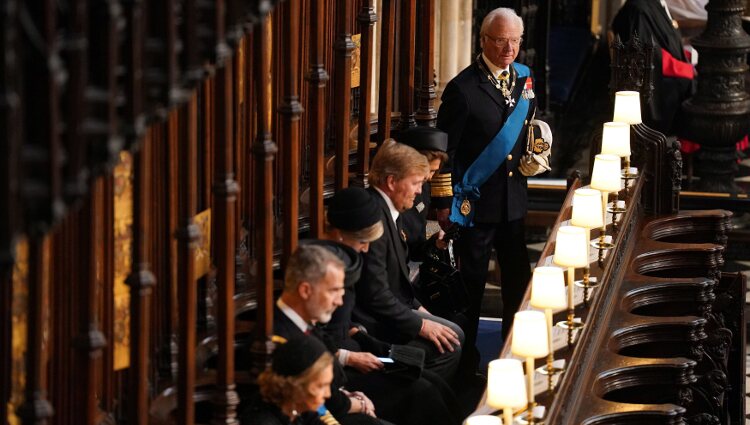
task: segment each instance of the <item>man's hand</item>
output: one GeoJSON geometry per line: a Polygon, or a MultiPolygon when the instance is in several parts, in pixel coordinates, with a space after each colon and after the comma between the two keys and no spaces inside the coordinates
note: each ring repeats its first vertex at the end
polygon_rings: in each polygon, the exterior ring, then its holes
{"type": "Polygon", "coordinates": [[[450,328],[437,322],[427,319],[423,319],[422,327],[419,333],[419,336],[433,342],[441,354],[445,352],[446,348],[449,352],[454,352],[454,346],[459,346],[460,344],[457,334],[450,328]]]}
{"type": "Polygon", "coordinates": [[[377,357],[370,353],[364,352],[350,352],[347,361],[347,365],[354,368],[362,373],[368,373],[373,371],[382,369],[384,365],[377,357]]]}
{"type": "Polygon", "coordinates": [[[449,220],[450,214],[450,208],[445,208],[441,209],[435,209],[436,214],[436,218],[442,230],[446,230],[451,227],[453,223],[449,220]]]}

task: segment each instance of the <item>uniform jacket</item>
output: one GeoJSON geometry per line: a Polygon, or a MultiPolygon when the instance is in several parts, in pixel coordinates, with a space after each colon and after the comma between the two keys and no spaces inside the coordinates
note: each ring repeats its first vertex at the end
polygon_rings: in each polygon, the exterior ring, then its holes
{"type": "MultiPolygon", "coordinates": [[[[442,96],[442,103],[438,112],[437,127],[449,134],[448,152],[449,158],[443,169],[443,173],[452,172],[452,184],[460,182],[464,173],[499,131],[512,109],[506,102],[500,91],[491,83],[475,61],[448,83],[442,96]]],[[[512,150],[503,163],[480,188],[480,196],[475,205],[475,213],[473,221],[477,223],[496,223],[521,219],[527,214],[527,180],[518,169],[519,162],[526,149],[527,127],[524,125],[512,150]]],[[[517,103],[523,92],[527,78],[534,80],[530,77],[518,78],[511,96],[517,103]]],[[[530,121],[536,108],[536,99],[530,99],[526,121],[530,121]]]]}
{"type": "Polygon", "coordinates": [[[365,256],[361,281],[355,285],[356,297],[356,304],[353,314],[354,319],[365,326],[377,338],[394,343],[402,343],[417,337],[423,321],[413,310],[421,306],[416,299],[410,283],[407,262],[408,251],[406,243],[403,239],[392,218],[387,203],[375,189],[371,188],[367,190],[376,198],[381,214],[381,219],[384,225],[384,233],[381,238],[371,243],[365,256]]]}

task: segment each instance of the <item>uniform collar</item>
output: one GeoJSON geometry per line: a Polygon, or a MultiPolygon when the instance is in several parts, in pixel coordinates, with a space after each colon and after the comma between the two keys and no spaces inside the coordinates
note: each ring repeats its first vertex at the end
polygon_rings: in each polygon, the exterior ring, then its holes
{"type": "Polygon", "coordinates": [[[487,58],[483,51],[481,55],[484,62],[487,66],[488,70],[492,73],[495,78],[499,78],[500,75],[502,71],[506,71],[510,72],[510,65],[505,67],[506,68],[501,68],[497,66],[487,58]]]}

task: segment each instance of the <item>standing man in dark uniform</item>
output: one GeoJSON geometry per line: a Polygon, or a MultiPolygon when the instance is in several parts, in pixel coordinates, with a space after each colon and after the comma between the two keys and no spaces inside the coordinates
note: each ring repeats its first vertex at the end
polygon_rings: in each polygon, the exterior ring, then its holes
{"type": "MultiPolygon", "coordinates": [[[[462,275],[469,293],[465,347],[475,346],[478,322],[492,248],[496,250],[500,267],[503,305],[503,337],[507,335],[531,275],[528,253],[525,243],[524,217],[527,211],[527,179],[519,169],[521,158],[526,153],[528,124],[533,118],[535,110],[532,76],[528,67],[514,62],[522,41],[523,21],[512,9],[499,8],[490,12],[483,21],[480,32],[481,53],[473,63],[448,83],[443,93],[436,126],[449,134],[448,161],[442,172],[452,172],[453,197],[449,220],[461,226],[456,246],[462,275]]],[[[438,213],[439,220],[445,225],[448,209],[438,213]]]]}

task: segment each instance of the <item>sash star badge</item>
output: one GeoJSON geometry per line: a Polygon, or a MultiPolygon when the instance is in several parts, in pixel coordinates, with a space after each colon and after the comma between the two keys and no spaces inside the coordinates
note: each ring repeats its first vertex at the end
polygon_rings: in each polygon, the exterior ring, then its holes
{"type": "Polygon", "coordinates": [[[471,205],[468,199],[464,199],[460,207],[460,213],[465,216],[469,215],[471,211],[471,205]]]}

